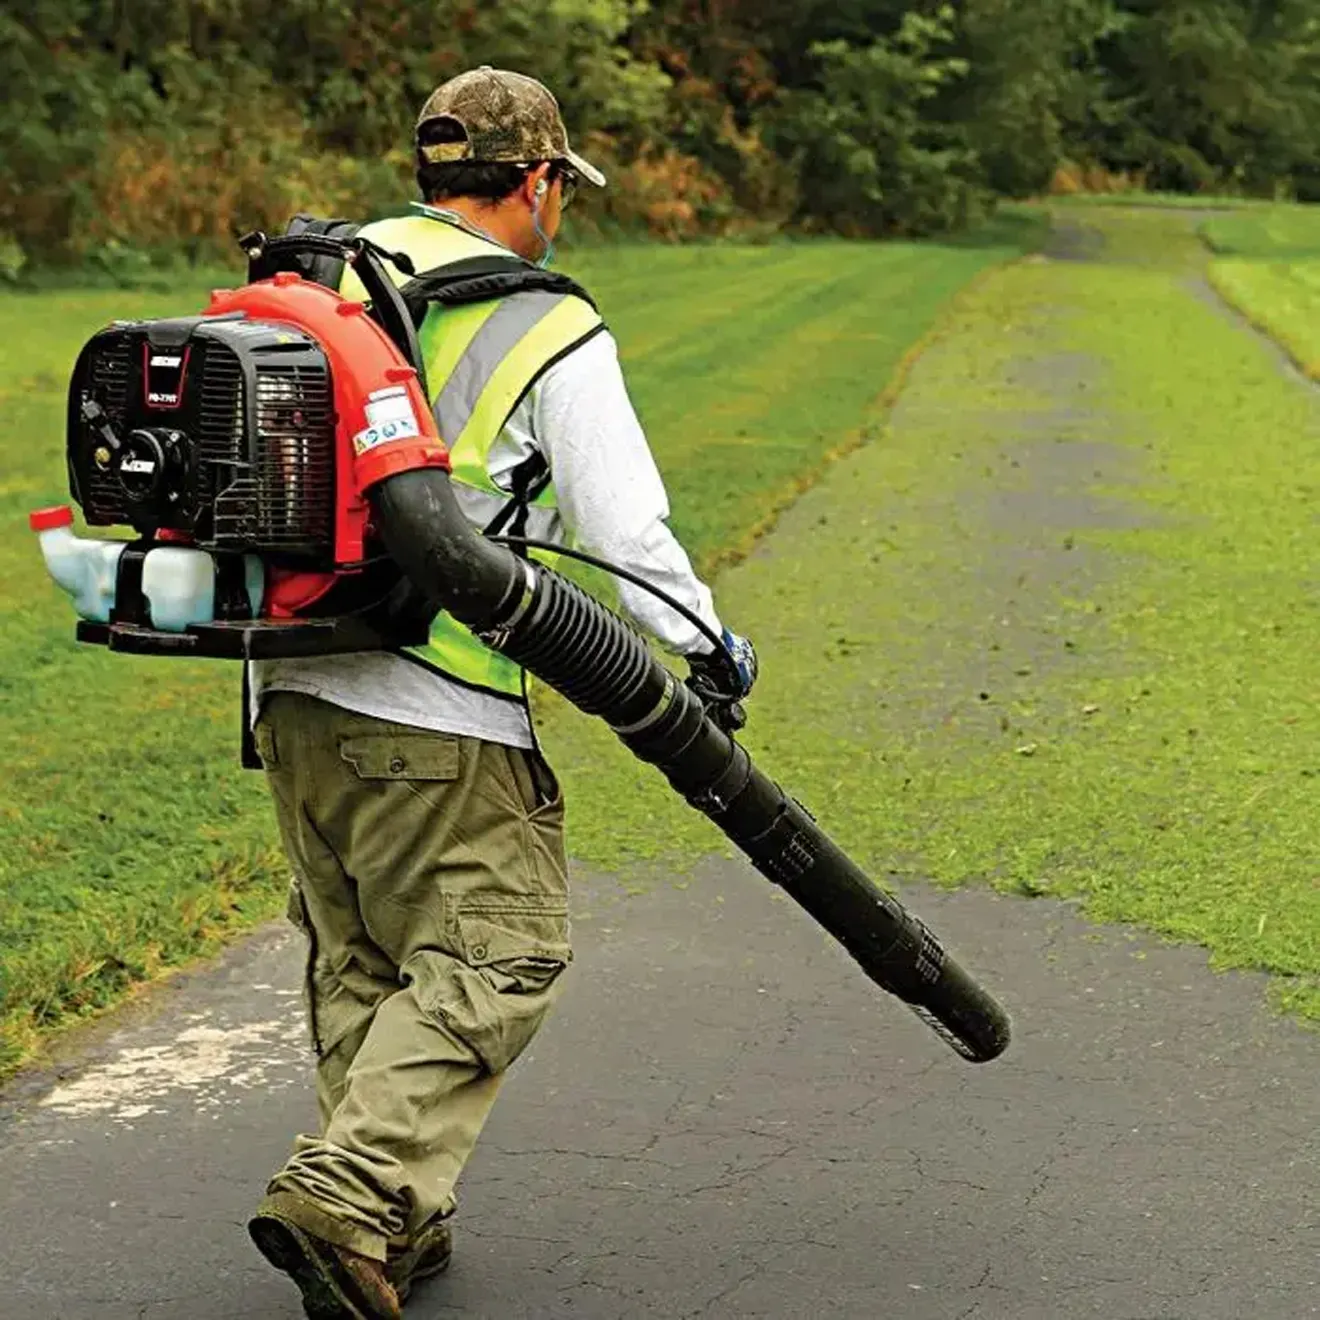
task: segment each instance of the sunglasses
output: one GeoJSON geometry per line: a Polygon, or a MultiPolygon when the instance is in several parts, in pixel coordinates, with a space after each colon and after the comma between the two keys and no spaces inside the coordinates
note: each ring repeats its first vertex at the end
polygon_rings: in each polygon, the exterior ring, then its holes
{"type": "Polygon", "coordinates": [[[562,161],[553,162],[552,177],[561,179],[561,208],[567,208],[576,195],[581,183],[581,178],[578,172],[570,165],[562,161]]]}

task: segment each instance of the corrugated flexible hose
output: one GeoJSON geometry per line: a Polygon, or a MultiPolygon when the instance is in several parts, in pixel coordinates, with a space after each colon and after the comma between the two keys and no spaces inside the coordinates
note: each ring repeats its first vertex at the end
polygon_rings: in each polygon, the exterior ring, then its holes
{"type": "Polygon", "coordinates": [[[660,769],[678,793],[715,823],[765,876],[783,889],[845,948],[873,981],[902,1000],[966,1060],[983,1063],[1001,1055],[1010,1041],[1010,1024],[1004,1009],[952,958],[925,924],[851,861],[831,840],[805,808],[755,766],[745,750],[710,719],[700,698],[653,657],[643,640],[616,615],[564,577],[484,540],[462,516],[444,472],[432,469],[399,474],[370,491],[389,552],[426,595],[587,713],[603,718],[636,756],[660,769]]]}

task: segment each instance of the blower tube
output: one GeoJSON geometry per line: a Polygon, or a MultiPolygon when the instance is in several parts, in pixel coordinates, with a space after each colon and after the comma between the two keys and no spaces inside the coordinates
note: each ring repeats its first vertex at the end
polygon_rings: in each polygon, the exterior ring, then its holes
{"type": "Polygon", "coordinates": [[[473,529],[459,509],[446,472],[429,467],[388,477],[368,491],[387,550],[421,592],[472,629],[491,647],[513,659],[587,713],[603,718],[637,757],[656,766],[687,801],[710,818],[769,880],[780,886],[841,944],[876,983],[905,1002],[956,1051],[971,1062],[987,1062],[1005,1051],[1011,1034],[1006,1012],[951,958],[928,928],[864,873],[830,840],[806,809],[754,766],[747,752],[709,718],[700,698],[653,657],[645,643],[622,620],[567,579],[489,542],[473,529]]]}

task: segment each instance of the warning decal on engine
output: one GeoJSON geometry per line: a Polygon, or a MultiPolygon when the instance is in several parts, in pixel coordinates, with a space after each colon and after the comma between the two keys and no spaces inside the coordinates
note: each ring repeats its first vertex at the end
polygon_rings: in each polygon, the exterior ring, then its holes
{"type": "Polygon", "coordinates": [[[416,420],[406,388],[399,386],[373,391],[368,397],[366,405],[366,415],[369,425],[374,427],[382,425],[390,421],[409,420],[416,420]]]}
{"type": "Polygon", "coordinates": [[[359,455],[381,444],[420,436],[419,424],[407,391],[402,386],[372,392],[366,404],[368,426],[353,436],[354,451],[359,455]]]}

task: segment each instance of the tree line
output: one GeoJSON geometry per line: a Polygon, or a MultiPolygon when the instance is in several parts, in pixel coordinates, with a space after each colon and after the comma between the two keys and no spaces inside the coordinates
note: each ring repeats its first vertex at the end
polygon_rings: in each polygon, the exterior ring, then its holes
{"type": "Polygon", "coordinates": [[[14,0],[0,11],[0,272],[28,261],[96,261],[161,250],[208,258],[253,224],[274,224],[298,208],[355,216],[380,211],[406,195],[412,166],[408,135],[418,106],[436,83],[476,63],[510,67],[538,76],[559,94],[571,132],[611,172],[613,187],[578,213],[578,229],[636,231],[669,238],[786,229],[855,235],[926,234],[966,227],[1002,197],[1025,197],[1059,185],[1320,198],[1320,6],[1308,0],[769,0],[282,0],[14,0]]]}

